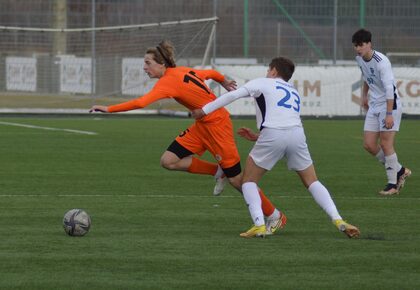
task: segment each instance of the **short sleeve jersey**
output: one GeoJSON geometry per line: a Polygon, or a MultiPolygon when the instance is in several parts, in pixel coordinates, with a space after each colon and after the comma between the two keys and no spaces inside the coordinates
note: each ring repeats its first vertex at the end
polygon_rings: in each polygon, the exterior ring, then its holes
{"type": "MultiPolygon", "coordinates": [[[[136,99],[126,102],[108,107],[108,112],[117,112],[143,108],[156,101],[166,98],[172,98],[190,110],[198,109],[210,102],[216,99],[216,97],[209,87],[206,85],[205,80],[210,79],[220,82],[224,82],[224,76],[214,70],[198,70],[187,67],[177,67],[173,68],[167,68],[164,75],[158,80],[152,90],[146,94],[136,99]]],[[[221,118],[229,114],[226,109],[221,108],[201,120],[207,122],[221,118]]]]}
{"type": "Polygon", "coordinates": [[[361,70],[363,79],[369,86],[369,106],[374,108],[378,108],[386,106],[387,97],[386,94],[386,86],[392,86],[391,90],[392,90],[394,95],[394,99],[399,98],[398,93],[396,89],[395,82],[390,61],[385,55],[375,50],[372,57],[370,61],[365,61],[361,56],[356,56],[356,60],[361,70]]]}
{"type": "Polygon", "coordinates": [[[283,129],[302,125],[300,117],[300,97],[296,89],[290,84],[279,78],[258,78],[248,82],[243,86],[248,92],[250,96],[255,98],[257,127],[261,130],[266,127],[271,128],[283,129]]]}

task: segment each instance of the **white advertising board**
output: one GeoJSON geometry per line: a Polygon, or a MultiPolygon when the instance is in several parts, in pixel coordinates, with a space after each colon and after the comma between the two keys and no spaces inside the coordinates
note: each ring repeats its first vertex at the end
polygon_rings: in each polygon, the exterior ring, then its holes
{"type": "Polygon", "coordinates": [[[60,61],[60,91],[62,92],[91,94],[92,90],[92,82],[91,71],[92,67],[91,58],[69,57],[62,57],[60,61]]]}
{"type": "Polygon", "coordinates": [[[37,67],[36,69],[37,62],[36,58],[28,57],[6,57],[6,90],[23,91],[36,91],[37,87],[37,67]]]}
{"type": "MultiPolygon", "coordinates": [[[[360,102],[361,74],[360,69],[356,66],[297,66],[293,77],[290,81],[297,89],[301,97],[301,114],[315,116],[355,116],[361,114],[360,102]]],[[[401,100],[404,114],[420,114],[420,68],[400,68],[398,67],[393,69],[397,87],[401,100]]],[[[215,68],[232,79],[235,79],[239,86],[252,79],[265,76],[268,68],[264,66],[219,66],[215,68]]],[[[253,99],[249,98],[244,98],[230,104],[227,108],[234,115],[249,115],[255,114],[255,107],[253,99]]]]}
{"type": "Polygon", "coordinates": [[[137,96],[145,94],[151,90],[156,81],[150,79],[143,69],[144,59],[142,58],[124,58],[122,61],[122,74],[121,89],[123,94],[126,95],[137,96]]]}

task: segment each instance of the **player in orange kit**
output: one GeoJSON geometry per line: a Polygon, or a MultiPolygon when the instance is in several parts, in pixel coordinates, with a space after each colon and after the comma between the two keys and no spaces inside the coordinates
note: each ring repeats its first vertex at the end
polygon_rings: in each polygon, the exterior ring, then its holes
{"type": "MultiPolygon", "coordinates": [[[[161,165],[165,168],[170,170],[187,171],[191,173],[212,175],[216,178],[215,195],[220,194],[227,179],[237,190],[241,191],[242,176],[240,163],[240,159],[233,135],[233,127],[228,110],[221,108],[201,119],[196,121],[173,141],[161,157],[161,165]],[[202,155],[207,149],[219,163],[214,163],[199,159],[193,154],[202,155]]],[[[187,67],[176,67],[174,56],[175,49],[169,41],[163,41],[156,47],[147,49],[144,59],[144,70],[150,78],[155,78],[159,79],[151,91],[139,98],[119,104],[110,106],[93,105],[89,112],[113,113],[143,108],[156,101],[165,98],[173,98],[191,111],[201,108],[217,98],[204,81],[208,79],[212,79],[218,82],[228,91],[236,89],[236,82],[228,79],[215,70],[199,70],[187,67]]],[[[286,216],[276,209],[260,189],[263,213],[266,217],[267,234],[271,234],[286,224],[286,216]]]]}

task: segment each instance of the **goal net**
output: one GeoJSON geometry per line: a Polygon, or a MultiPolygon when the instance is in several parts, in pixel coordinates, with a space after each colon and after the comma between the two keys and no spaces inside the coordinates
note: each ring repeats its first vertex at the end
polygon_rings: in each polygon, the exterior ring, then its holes
{"type": "MultiPolygon", "coordinates": [[[[147,93],[155,83],[143,72],[143,59],[146,49],[155,46],[164,39],[170,40],[176,48],[177,65],[196,66],[205,65],[209,58],[210,47],[214,36],[217,17],[209,18],[125,26],[67,29],[54,29],[0,26],[0,69],[6,74],[0,74],[0,108],[4,111],[24,111],[46,109],[53,111],[61,110],[67,112],[77,109],[85,110],[93,104],[113,104],[147,93]]],[[[152,110],[172,108],[174,102],[162,101],[150,107],[152,110]]]]}

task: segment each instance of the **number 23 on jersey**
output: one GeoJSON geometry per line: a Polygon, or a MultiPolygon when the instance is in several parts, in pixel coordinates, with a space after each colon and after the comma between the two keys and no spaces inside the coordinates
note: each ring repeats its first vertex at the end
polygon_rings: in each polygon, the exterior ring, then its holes
{"type": "Polygon", "coordinates": [[[277,106],[295,110],[296,112],[300,112],[300,98],[298,94],[297,94],[293,91],[291,91],[286,88],[282,86],[276,86],[276,89],[281,91],[280,95],[283,97],[278,101],[277,106]]]}

